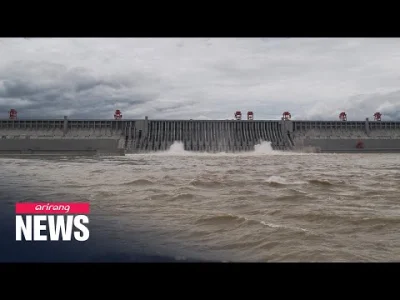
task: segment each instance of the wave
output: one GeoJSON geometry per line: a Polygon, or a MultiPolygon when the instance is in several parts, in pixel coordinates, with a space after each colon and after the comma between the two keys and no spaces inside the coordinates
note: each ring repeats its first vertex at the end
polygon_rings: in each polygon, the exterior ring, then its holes
{"type": "Polygon", "coordinates": [[[311,184],[316,185],[327,186],[331,186],[334,184],[330,182],[331,181],[320,179],[313,179],[308,181],[310,185],[311,184]]]}

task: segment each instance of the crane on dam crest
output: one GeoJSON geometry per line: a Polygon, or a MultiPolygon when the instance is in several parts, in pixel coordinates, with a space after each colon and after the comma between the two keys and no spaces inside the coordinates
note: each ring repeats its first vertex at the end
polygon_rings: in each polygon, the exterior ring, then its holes
{"type": "Polygon", "coordinates": [[[114,114],[114,119],[117,120],[121,120],[122,118],[122,112],[118,109],[117,109],[114,114]]]}
{"type": "Polygon", "coordinates": [[[290,120],[291,118],[291,113],[287,111],[283,112],[282,116],[282,120],[290,120]]]}
{"type": "Polygon", "coordinates": [[[374,121],[381,121],[382,114],[379,112],[375,112],[374,117],[374,121]]]}
{"type": "Polygon", "coordinates": [[[242,118],[242,116],[241,111],[236,111],[234,115],[235,119],[237,120],[241,120],[242,118]]]}
{"type": "Polygon", "coordinates": [[[10,109],[9,114],[9,119],[12,120],[16,120],[17,118],[17,114],[18,114],[16,109],[10,109]]]}
{"type": "Polygon", "coordinates": [[[339,119],[342,121],[347,121],[347,116],[346,112],[341,112],[339,115],[339,119]]]}
{"type": "MultiPolygon", "coordinates": [[[[11,108],[8,113],[8,119],[11,120],[17,120],[18,118],[18,113],[16,109],[12,108],[11,108]]],[[[116,109],[113,116],[115,121],[116,120],[122,120],[123,116],[122,112],[120,109],[116,109]]],[[[283,120],[291,120],[292,115],[289,111],[284,111],[281,118],[283,120]]],[[[374,116],[374,121],[382,121],[382,113],[378,112],[376,112],[372,115],[374,116]]],[[[343,110],[339,115],[339,119],[342,121],[347,121],[347,113],[343,110]]],[[[234,119],[237,120],[242,120],[242,114],[239,110],[234,113],[234,119]]],[[[247,114],[247,120],[254,120],[254,112],[252,111],[248,111],[247,114]]]]}

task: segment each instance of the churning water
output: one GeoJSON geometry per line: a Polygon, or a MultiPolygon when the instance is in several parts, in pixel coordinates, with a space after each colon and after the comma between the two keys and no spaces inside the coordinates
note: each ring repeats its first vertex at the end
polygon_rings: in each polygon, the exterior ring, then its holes
{"type": "Polygon", "coordinates": [[[123,157],[15,159],[11,158],[1,158],[0,183],[3,189],[14,189],[18,200],[65,201],[91,201],[94,215],[108,221],[101,224],[111,237],[123,239],[124,243],[129,244],[129,236],[140,237],[141,247],[169,251],[172,256],[231,261],[398,261],[400,257],[400,187],[400,156],[396,154],[320,154],[294,153],[273,151],[268,143],[259,144],[253,152],[234,154],[221,153],[213,154],[185,152],[181,143],[176,143],[165,153],[134,154],[123,157]]]}

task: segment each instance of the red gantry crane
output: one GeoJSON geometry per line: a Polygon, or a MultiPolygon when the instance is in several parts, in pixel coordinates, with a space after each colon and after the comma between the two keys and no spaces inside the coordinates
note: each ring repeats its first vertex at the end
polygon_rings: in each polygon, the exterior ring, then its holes
{"type": "Polygon", "coordinates": [[[17,113],[16,109],[11,109],[9,112],[9,119],[12,120],[16,120],[17,118],[17,113]]]}
{"type": "Polygon", "coordinates": [[[242,116],[241,111],[236,111],[234,115],[235,119],[237,120],[241,120],[242,116]]]}
{"type": "Polygon", "coordinates": [[[121,111],[117,109],[114,114],[114,118],[115,120],[119,120],[122,119],[122,115],[121,111]]]}
{"type": "Polygon", "coordinates": [[[285,111],[282,116],[283,116],[283,120],[290,120],[291,118],[291,114],[289,113],[291,112],[285,111]]]}
{"type": "Polygon", "coordinates": [[[347,121],[347,114],[345,112],[341,112],[339,115],[339,119],[342,121],[347,121]]]}
{"type": "Polygon", "coordinates": [[[374,120],[377,121],[381,121],[382,114],[380,112],[376,112],[374,115],[374,120]]]}

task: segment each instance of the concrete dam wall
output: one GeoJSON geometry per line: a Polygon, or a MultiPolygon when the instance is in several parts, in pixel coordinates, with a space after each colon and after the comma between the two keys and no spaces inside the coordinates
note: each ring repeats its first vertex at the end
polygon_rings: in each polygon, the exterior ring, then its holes
{"type": "Polygon", "coordinates": [[[271,146],[274,150],[291,151],[340,152],[400,152],[400,122],[366,121],[355,122],[351,121],[301,121],[279,120],[201,120],[151,120],[147,118],[139,120],[70,120],[65,117],[64,119],[46,120],[0,120],[0,154],[43,154],[66,155],[123,155],[127,153],[142,153],[162,151],[167,151],[174,142],[182,142],[186,151],[213,152],[230,152],[253,151],[256,145],[264,141],[270,142],[271,146]]]}
{"type": "Polygon", "coordinates": [[[311,148],[319,152],[388,152],[400,152],[400,122],[370,121],[368,119],[365,121],[330,121],[293,121],[292,132],[291,134],[295,144],[295,149],[304,149],[311,148]],[[363,145],[360,148],[356,145],[363,145]]]}
{"type": "Polygon", "coordinates": [[[109,155],[124,155],[125,151],[125,145],[124,132],[121,128],[121,124],[114,121],[70,121],[66,119],[62,120],[0,120],[0,154],[23,154],[86,155],[94,155],[98,154],[109,155]]]}
{"type": "Polygon", "coordinates": [[[127,151],[133,153],[160,151],[168,150],[174,142],[179,141],[183,143],[185,150],[189,151],[212,152],[229,152],[252,151],[256,145],[264,141],[269,141],[274,150],[282,150],[289,149],[293,146],[283,129],[286,123],[279,121],[216,121],[206,121],[178,120],[174,121],[164,120],[136,121],[133,133],[128,140],[127,147],[127,151]]]}

